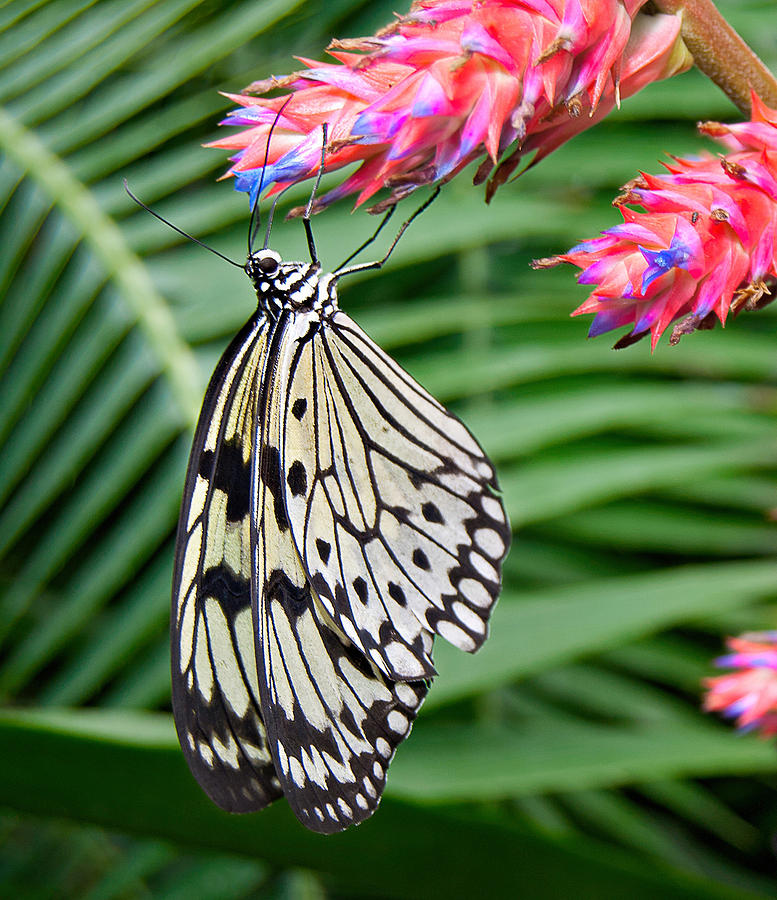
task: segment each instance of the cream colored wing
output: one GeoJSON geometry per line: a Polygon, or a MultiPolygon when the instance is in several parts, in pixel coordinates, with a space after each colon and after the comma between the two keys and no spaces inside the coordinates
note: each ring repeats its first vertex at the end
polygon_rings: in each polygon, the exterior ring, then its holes
{"type": "Polygon", "coordinates": [[[427,690],[426,683],[392,683],[335,627],[307,578],[292,539],[284,498],[284,477],[280,466],[281,426],[285,408],[281,362],[289,335],[282,317],[276,336],[279,340],[278,366],[263,379],[266,392],[262,405],[266,412],[261,449],[254,474],[254,486],[256,534],[254,539],[255,615],[257,636],[259,689],[270,749],[285,796],[301,823],[322,834],[339,831],[370,816],[380,802],[388,765],[398,744],[406,737],[427,690]]]}
{"type": "Polygon", "coordinates": [[[490,613],[500,590],[501,564],[509,546],[510,530],[498,491],[493,466],[470,432],[393,361],[345,314],[339,311],[330,319],[313,328],[307,315],[296,315],[279,362],[279,390],[285,398],[281,468],[290,528],[311,584],[340,631],[392,680],[415,680],[434,675],[430,649],[436,633],[467,652],[477,650],[486,638],[490,613]]]}
{"type": "Polygon", "coordinates": [[[241,812],[259,809],[281,795],[260,711],[250,593],[251,580],[250,523],[251,462],[255,448],[257,382],[265,365],[268,325],[260,314],[246,325],[224,354],[209,384],[191,452],[177,537],[172,608],[172,663],[173,709],[180,742],[192,773],[214,802],[228,811],[241,812]]]}

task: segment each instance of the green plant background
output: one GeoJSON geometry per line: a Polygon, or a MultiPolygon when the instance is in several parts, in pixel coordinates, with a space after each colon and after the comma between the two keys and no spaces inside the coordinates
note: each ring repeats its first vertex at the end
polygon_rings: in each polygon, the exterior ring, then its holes
{"type": "MultiPolygon", "coordinates": [[[[772,744],[742,736],[698,711],[700,683],[727,632],[777,626],[773,602],[777,580],[777,356],[770,308],[650,353],[646,343],[615,353],[610,336],[586,342],[587,321],[568,317],[585,295],[571,271],[532,272],[528,264],[618,221],[609,199],[637,170],[658,171],[658,157],[698,151],[695,120],[737,117],[728,101],[695,71],[648,89],[594,131],[581,136],[484,205],[482,192],[461,175],[418,222],[383,272],[342,285],[341,304],[428,388],[463,416],[496,460],[516,535],[490,640],[476,658],[438,646],[439,677],[410,739],[396,755],[382,807],[369,823],[329,839],[304,832],[283,802],[253,816],[229,817],[209,804],[187,772],[169,718],[168,611],[173,536],[192,428],[207,377],[223,347],[252,309],[252,293],[242,274],[162,226],[127,199],[121,179],[169,219],[239,260],[244,252],[248,204],[218,177],[225,155],[200,148],[229,104],[218,92],[294,67],[293,54],[319,58],[330,37],[365,34],[392,18],[393,0],[198,2],[194,0],[16,0],[0,5],[0,694],[0,895],[17,897],[158,898],[520,896],[531,897],[775,897],[773,842],[777,826],[777,754],[772,744]]],[[[719,5],[773,69],[777,66],[777,16],[772,0],[728,0],[719,5]]],[[[332,266],[357,245],[374,220],[342,203],[314,221],[321,258],[332,266]]],[[[301,224],[277,222],[272,242],[287,258],[305,254],[301,224]]]]}

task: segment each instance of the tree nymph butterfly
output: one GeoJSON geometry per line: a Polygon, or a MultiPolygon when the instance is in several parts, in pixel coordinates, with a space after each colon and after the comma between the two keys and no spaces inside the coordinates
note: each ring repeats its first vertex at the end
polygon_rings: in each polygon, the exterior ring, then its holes
{"type": "Polygon", "coordinates": [[[378,805],[394,750],[408,734],[434,674],[432,647],[435,634],[471,653],[484,643],[511,534],[491,463],[468,429],[421,387],[338,307],[336,284],[346,273],[381,266],[384,261],[338,268],[326,274],[318,262],[309,225],[312,195],[304,218],[312,262],[287,262],[267,247],[250,253],[244,268],[257,293],[257,309],[224,353],[208,386],[191,451],[177,535],[172,610],[173,708],[179,739],[193,775],[216,804],[232,813],[259,810],[283,794],[304,826],[321,833],[337,832],[370,816],[378,805]]]}

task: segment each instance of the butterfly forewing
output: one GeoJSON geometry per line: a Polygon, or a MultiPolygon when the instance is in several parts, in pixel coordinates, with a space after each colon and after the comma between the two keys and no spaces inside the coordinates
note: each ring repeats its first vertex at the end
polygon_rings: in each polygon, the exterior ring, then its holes
{"type": "Polygon", "coordinates": [[[426,392],[342,312],[337,311],[325,325],[315,330],[302,314],[297,316],[278,371],[286,404],[282,452],[290,526],[310,580],[337,626],[391,679],[420,679],[434,674],[430,654],[433,633],[466,650],[475,651],[487,637],[487,621],[499,591],[501,563],[509,544],[510,534],[491,463],[464,425],[426,392]]]}
{"type": "Polygon", "coordinates": [[[256,386],[266,358],[268,325],[262,315],[248,323],[224,354],[211,380],[197,428],[190,459],[178,531],[173,592],[172,641],[173,707],[179,738],[193,774],[212,799],[221,807],[236,812],[260,809],[282,793],[267,745],[260,709],[250,591],[251,580],[250,519],[251,462],[255,454],[256,386]]]}
{"type": "MultiPolygon", "coordinates": [[[[287,484],[278,476],[284,403],[275,395],[283,380],[268,377],[264,381],[267,391],[261,451],[254,470],[254,488],[256,529],[254,547],[255,608],[259,687],[270,747],[283,790],[297,817],[311,829],[324,833],[339,831],[370,816],[379,802],[385,783],[386,769],[397,745],[406,737],[427,689],[424,683],[390,683],[335,626],[308,579],[296,549],[286,513],[285,500],[287,484]]],[[[294,338],[282,319],[276,337],[283,346],[294,338]]]]}

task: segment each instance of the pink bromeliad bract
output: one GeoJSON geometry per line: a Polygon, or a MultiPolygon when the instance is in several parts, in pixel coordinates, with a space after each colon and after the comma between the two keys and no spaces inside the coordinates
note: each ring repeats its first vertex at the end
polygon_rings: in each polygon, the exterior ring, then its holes
{"type": "Polygon", "coordinates": [[[605,116],[618,101],[649,83],[688,68],[692,60],[680,38],[680,16],[643,14],[644,0],[418,0],[408,14],[373,36],[333,43],[329,51],[335,62],[302,61],[308,68],[290,75],[256,82],[232,98],[239,106],[223,123],[244,129],[210,145],[233,151],[231,169],[238,190],[248,192],[253,206],[261,183],[273,193],[316,174],[320,165],[323,123],[328,127],[326,171],[358,164],[344,181],[317,200],[316,210],[353,193],[358,206],[384,187],[391,193],[372,210],[386,209],[419,186],[449,179],[470,162],[487,154],[475,177],[477,184],[490,178],[487,196],[512,175],[524,155],[536,150],[535,161],[605,116]],[[284,91],[273,98],[255,96],[275,89],[284,91]]]}
{"type": "Polygon", "coordinates": [[[596,287],[573,315],[594,313],[589,335],[595,336],[622,326],[631,326],[631,331],[615,345],[620,348],[650,333],[653,348],[669,323],[682,319],[674,329],[671,342],[698,328],[711,327],[717,319],[724,325],[729,313],[757,307],[770,299],[770,283],[777,275],[777,114],[753,95],[751,121],[738,124],[703,123],[700,131],[719,140],[729,152],[721,157],[706,153],[694,159],[674,159],[665,165],[669,173],[660,177],[643,174],[629,185],[618,199],[624,222],[556,257],[539,264],[572,263],[582,269],[578,282],[596,287]],[[623,204],[642,207],[639,212],[623,204]]]}
{"type": "Polygon", "coordinates": [[[738,669],[732,673],[705,679],[707,692],[703,705],[706,710],[719,712],[726,717],[736,719],[737,726],[742,730],[757,730],[764,738],[777,734],[777,631],[747,634],[727,639],[727,646],[732,652],[716,660],[717,666],[738,669]]]}

